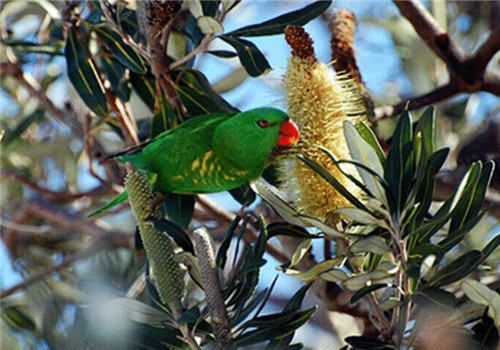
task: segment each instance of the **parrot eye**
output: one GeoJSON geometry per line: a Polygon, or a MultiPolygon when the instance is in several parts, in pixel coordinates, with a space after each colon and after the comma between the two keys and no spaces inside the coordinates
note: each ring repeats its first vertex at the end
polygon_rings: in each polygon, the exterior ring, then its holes
{"type": "Polygon", "coordinates": [[[266,120],[262,119],[258,121],[258,125],[263,128],[265,128],[269,126],[269,122],[266,120]]]}

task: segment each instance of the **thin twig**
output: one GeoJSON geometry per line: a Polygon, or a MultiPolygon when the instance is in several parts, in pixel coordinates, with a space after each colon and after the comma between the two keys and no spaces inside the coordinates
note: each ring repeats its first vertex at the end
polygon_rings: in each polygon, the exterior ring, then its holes
{"type": "Polygon", "coordinates": [[[51,274],[59,271],[70,266],[72,264],[78,260],[87,258],[102,250],[119,247],[130,247],[130,242],[124,241],[123,238],[123,234],[107,233],[106,235],[102,236],[93,243],[87,248],[75,253],[60,263],[48,268],[41,273],[31,277],[7,289],[0,292],[0,299],[4,298],[37,282],[42,280],[51,274]]]}
{"type": "Polygon", "coordinates": [[[86,192],[76,193],[69,193],[65,191],[53,191],[47,188],[41,186],[26,178],[20,174],[13,170],[9,169],[2,169],[0,172],[0,176],[5,178],[9,178],[14,180],[22,184],[39,193],[52,198],[63,201],[70,201],[86,197],[98,197],[110,194],[110,190],[104,187],[99,186],[92,190],[86,192]]]}
{"type": "Polygon", "coordinates": [[[173,63],[168,67],[170,71],[180,67],[181,66],[197,55],[201,52],[205,50],[211,42],[212,41],[216,38],[214,35],[210,34],[204,37],[198,46],[181,59],[173,63]]]}

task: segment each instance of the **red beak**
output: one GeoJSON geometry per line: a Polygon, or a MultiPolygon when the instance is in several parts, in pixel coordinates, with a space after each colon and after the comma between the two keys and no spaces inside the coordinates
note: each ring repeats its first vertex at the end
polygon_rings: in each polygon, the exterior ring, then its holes
{"type": "Polygon", "coordinates": [[[288,147],[296,145],[298,143],[300,135],[299,131],[295,123],[288,119],[284,122],[279,131],[278,144],[280,146],[288,147]]]}

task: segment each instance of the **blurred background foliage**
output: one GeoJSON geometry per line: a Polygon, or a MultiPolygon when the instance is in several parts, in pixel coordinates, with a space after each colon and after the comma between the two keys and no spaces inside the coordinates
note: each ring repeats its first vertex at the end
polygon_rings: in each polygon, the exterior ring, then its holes
{"type": "MultiPolygon", "coordinates": [[[[1,342],[8,349],[126,348],[128,339],[119,339],[130,326],[128,319],[136,320],[147,310],[110,302],[121,295],[147,301],[136,262],[145,256],[133,251],[135,224],[128,205],[121,205],[96,218],[87,215],[122,190],[123,169],[113,162],[101,163],[104,156],[177,125],[186,119],[207,112],[244,110],[265,105],[287,108],[281,84],[290,50],[283,37],[265,27],[258,35],[234,30],[309,6],[312,2],[290,1],[223,1],[216,13],[218,1],[192,1],[169,32],[167,61],[157,60],[140,43],[134,1],[36,1],[4,1],[0,3],[0,36],[1,82],[0,97],[1,179],[0,183],[1,227],[0,286],[2,290],[1,342]]],[[[432,91],[450,80],[450,67],[431,50],[391,1],[363,2],[335,1],[329,9],[349,8],[357,18],[355,46],[359,69],[375,105],[373,126],[384,150],[388,149],[398,119],[383,108],[432,91]]],[[[500,160],[500,100],[497,94],[479,91],[436,100],[436,149],[451,148],[443,168],[436,176],[436,200],[448,199],[474,161],[500,160]]],[[[492,1],[424,1],[437,22],[465,52],[474,52],[494,33],[499,35],[500,4],[492,1]]],[[[182,202],[173,216],[184,222],[194,221],[206,224],[217,243],[222,242],[236,213],[255,212],[263,214],[267,223],[280,220],[268,205],[258,199],[250,208],[239,204],[254,200],[247,188],[230,194],[224,193],[182,202]]],[[[309,322],[297,332],[294,341],[301,341],[310,349],[340,348],[346,336],[367,334],[368,325],[349,312],[330,312],[321,305],[309,322]]],[[[266,313],[282,311],[294,294],[297,312],[303,298],[300,281],[281,274],[271,296],[262,292],[278,273],[274,267],[288,260],[286,241],[280,241],[264,256],[269,262],[261,268],[261,280],[258,287],[266,313]]],[[[498,169],[492,176],[492,186],[485,195],[489,211],[447,256],[449,262],[474,249],[481,250],[499,233],[500,200],[498,192],[500,177],[498,169]]],[[[326,6],[316,4],[308,12],[309,18],[289,17],[282,23],[304,25],[313,38],[319,62],[331,62],[329,16],[319,16],[326,6]]],[[[473,277],[498,290],[500,251],[495,249],[473,277]]],[[[137,342],[158,349],[162,341],[175,344],[175,333],[161,333],[158,326],[143,325],[137,342]]],[[[492,329],[492,321],[484,311],[469,323],[469,329],[492,329]]],[[[498,333],[493,332],[481,339],[482,348],[493,349],[498,342],[498,333]]],[[[311,249],[320,261],[329,259],[322,246],[315,239],[311,249]]],[[[326,301],[311,294],[304,300],[304,310],[326,301]]],[[[495,54],[486,68],[499,72],[500,55],[495,54]]],[[[360,348],[376,348],[376,343],[364,345],[351,339],[350,345],[360,348]]],[[[459,301],[464,295],[456,286],[450,286],[459,301]]],[[[252,242],[262,231],[256,228],[246,244],[252,242]]],[[[433,349],[431,340],[420,349],[433,349]]],[[[262,330],[270,326],[260,319],[262,330]]]]}

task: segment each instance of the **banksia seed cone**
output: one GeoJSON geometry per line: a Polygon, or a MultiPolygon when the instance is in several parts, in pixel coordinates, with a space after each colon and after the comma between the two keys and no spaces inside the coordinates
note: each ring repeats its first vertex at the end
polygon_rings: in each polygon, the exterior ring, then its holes
{"type": "Polygon", "coordinates": [[[129,200],[137,222],[145,250],[153,272],[158,293],[163,303],[167,304],[176,312],[181,311],[181,301],[184,291],[184,273],[174,258],[173,244],[169,237],[144,220],[160,216],[158,213],[152,211],[151,206],[153,199],[153,195],[147,177],[142,173],[138,171],[132,171],[125,179],[125,185],[128,192],[129,200]]]}
{"type": "MultiPolygon", "coordinates": [[[[295,26],[288,26],[285,31],[285,37],[292,50],[292,56],[289,60],[287,69],[284,79],[284,85],[287,91],[288,114],[298,125],[301,135],[298,147],[298,152],[319,163],[347,188],[352,194],[360,193],[358,188],[340,172],[329,157],[316,147],[322,146],[328,149],[339,159],[350,159],[348,148],[343,133],[343,122],[348,119],[355,122],[364,112],[363,104],[357,94],[353,80],[346,76],[338,76],[325,64],[316,60],[311,40],[303,28],[295,26]]],[[[339,208],[350,206],[349,202],[329,184],[300,160],[290,159],[281,164],[281,174],[284,190],[296,193],[295,204],[299,210],[306,214],[326,220],[333,211],[339,208]]],[[[344,169],[355,175],[355,167],[348,167],[343,165],[344,169]]]]}

